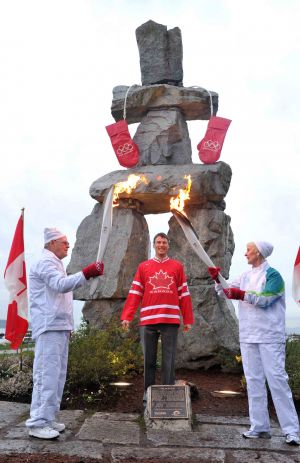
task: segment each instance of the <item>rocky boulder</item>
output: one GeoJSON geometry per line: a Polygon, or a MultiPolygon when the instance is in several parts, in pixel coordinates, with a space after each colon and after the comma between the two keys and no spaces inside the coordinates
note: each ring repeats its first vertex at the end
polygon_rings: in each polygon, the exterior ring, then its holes
{"type": "MultiPolygon", "coordinates": [[[[145,115],[150,111],[167,110],[179,109],[185,120],[206,120],[211,117],[210,96],[206,89],[199,87],[175,87],[171,85],[162,84],[160,85],[143,86],[135,85],[131,87],[122,85],[114,87],[111,111],[112,115],[116,121],[123,119],[124,113],[124,107],[126,102],[126,119],[128,124],[140,122],[145,115]],[[128,95],[125,102],[126,93],[128,95]]],[[[216,115],[218,108],[218,94],[215,92],[211,92],[213,108],[213,114],[216,115]]]]}
{"type": "Polygon", "coordinates": [[[224,210],[225,206],[224,199],[229,189],[231,177],[231,170],[230,166],[223,162],[219,162],[209,165],[196,164],[178,165],[143,166],[138,168],[111,172],[93,182],[90,188],[90,196],[100,202],[104,199],[106,191],[113,185],[127,180],[130,174],[140,175],[146,177],[146,182],[142,181],[133,192],[129,194],[125,192],[120,194],[120,198],[122,202],[122,207],[137,208],[141,213],[146,214],[164,213],[170,211],[170,199],[178,194],[180,189],[185,189],[187,185],[186,175],[191,175],[192,186],[188,203],[189,207],[196,206],[202,209],[219,209],[224,210]]]}
{"type": "MultiPolygon", "coordinates": [[[[74,298],[78,300],[103,299],[113,299],[126,298],[134,275],[138,265],[142,261],[147,259],[149,255],[149,235],[147,222],[144,217],[135,210],[115,208],[113,215],[113,224],[107,248],[104,257],[104,262],[105,270],[104,275],[97,279],[98,283],[96,291],[92,296],[90,293],[90,283],[81,287],[74,291],[74,298]]],[[[75,273],[96,259],[99,241],[103,211],[103,204],[97,204],[90,215],[85,218],[80,225],[77,231],[75,246],[72,252],[71,260],[67,268],[67,273],[75,273]]]]}

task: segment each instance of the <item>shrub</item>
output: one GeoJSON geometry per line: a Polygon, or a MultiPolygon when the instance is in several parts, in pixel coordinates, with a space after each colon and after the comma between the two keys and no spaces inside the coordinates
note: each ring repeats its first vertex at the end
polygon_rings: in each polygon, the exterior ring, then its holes
{"type": "Polygon", "coordinates": [[[16,399],[18,398],[27,399],[31,396],[32,386],[32,374],[33,352],[22,352],[22,371],[20,371],[20,358],[19,354],[0,354],[0,395],[9,399],[16,399]]]}
{"type": "Polygon", "coordinates": [[[300,340],[291,336],[287,339],[286,346],[286,370],[288,374],[289,378],[289,382],[294,398],[298,400],[300,399],[300,340]]]}
{"type": "Polygon", "coordinates": [[[142,354],[140,344],[134,334],[135,330],[131,330],[127,333],[121,328],[119,322],[113,322],[104,330],[97,330],[91,328],[84,322],[71,338],[69,354],[68,374],[67,378],[66,389],[67,400],[74,401],[74,393],[82,392],[81,396],[84,401],[90,403],[100,399],[103,401],[108,394],[109,387],[109,383],[140,372],[142,368],[142,354]]]}
{"type": "Polygon", "coordinates": [[[232,352],[225,348],[220,348],[218,351],[217,358],[218,362],[221,367],[222,371],[227,373],[242,374],[243,372],[240,352],[232,352]]]}
{"type": "MultiPolygon", "coordinates": [[[[84,321],[79,329],[72,335],[70,343],[67,381],[64,396],[64,400],[71,404],[79,402],[79,396],[82,405],[90,405],[99,400],[103,402],[108,401],[116,391],[109,387],[110,382],[139,373],[142,369],[142,354],[140,344],[135,329],[125,332],[120,326],[120,321],[110,323],[106,330],[99,331],[91,328],[84,321]]],[[[30,398],[32,390],[32,369],[34,352],[30,351],[22,351],[22,371],[20,371],[20,354],[0,354],[0,396],[10,398],[30,398]]]]}

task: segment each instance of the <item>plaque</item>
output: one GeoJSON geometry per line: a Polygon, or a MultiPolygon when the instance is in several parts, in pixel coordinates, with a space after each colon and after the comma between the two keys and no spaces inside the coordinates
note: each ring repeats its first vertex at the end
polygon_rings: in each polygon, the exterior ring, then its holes
{"type": "Polygon", "coordinates": [[[187,419],[188,417],[187,390],[188,390],[187,386],[181,385],[182,386],[172,385],[155,385],[150,387],[150,411],[149,415],[151,419],[187,419]]]}

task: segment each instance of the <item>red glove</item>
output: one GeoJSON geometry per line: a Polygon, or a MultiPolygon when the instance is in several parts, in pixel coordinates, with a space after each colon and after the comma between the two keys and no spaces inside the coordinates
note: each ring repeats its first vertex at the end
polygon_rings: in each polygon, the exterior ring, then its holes
{"type": "Polygon", "coordinates": [[[82,271],[86,279],[87,281],[88,279],[102,275],[103,275],[104,271],[104,266],[103,262],[99,261],[97,261],[93,263],[82,269],[82,271]]]}
{"type": "Polygon", "coordinates": [[[240,300],[244,300],[245,291],[241,290],[237,288],[225,288],[227,289],[223,289],[223,290],[225,294],[228,299],[240,300]]]}
{"type": "Polygon", "coordinates": [[[208,267],[208,272],[213,280],[215,280],[215,282],[220,283],[218,276],[219,273],[221,269],[220,267],[208,267]]]}
{"type": "Polygon", "coordinates": [[[227,130],[231,122],[231,120],[219,117],[220,116],[212,116],[209,121],[206,133],[204,137],[197,146],[199,153],[199,157],[202,162],[206,164],[211,164],[216,162],[220,157],[221,152],[227,130]]]}
{"type": "Polygon", "coordinates": [[[139,160],[139,152],[138,147],[132,139],[129,132],[127,123],[124,119],[117,122],[106,127],[107,132],[111,140],[112,145],[118,160],[121,166],[128,168],[135,167],[139,160]]]}

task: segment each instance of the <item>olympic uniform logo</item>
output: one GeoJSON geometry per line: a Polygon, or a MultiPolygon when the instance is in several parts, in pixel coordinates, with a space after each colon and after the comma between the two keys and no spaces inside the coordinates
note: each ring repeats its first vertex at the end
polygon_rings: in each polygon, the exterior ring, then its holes
{"type": "Polygon", "coordinates": [[[132,152],[134,148],[132,144],[128,143],[124,143],[123,145],[119,145],[119,147],[117,149],[117,154],[122,157],[123,156],[127,155],[127,154],[132,152]]]}
{"type": "Polygon", "coordinates": [[[220,149],[220,145],[217,141],[209,140],[207,142],[206,140],[203,146],[204,149],[209,150],[215,152],[216,152],[220,149]]]}

